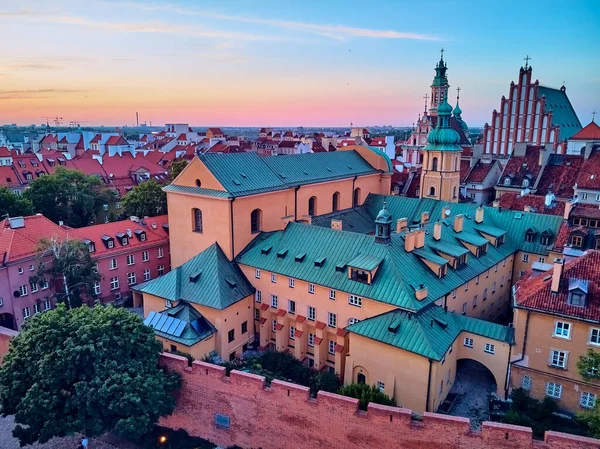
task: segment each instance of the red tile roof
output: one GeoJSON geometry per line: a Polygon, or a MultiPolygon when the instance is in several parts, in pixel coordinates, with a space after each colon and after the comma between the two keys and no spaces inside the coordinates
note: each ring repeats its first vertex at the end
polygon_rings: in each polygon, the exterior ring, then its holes
{"type": "Polygon", "coordinates": [[[370,139],[370,141],[369,145],[372,146],[386,146],[386,142],[385,137],[381,136],[377,136],[379,137],[374,137],[370,139]]]}
{"type": "Polygon", "coordinates": [[[541,146],[528,146],[524,156],[511,156],[498,183],[499,186],[505,186],[504,181],[508,175],[511,179],[510,187],[521,188],[523,180],[527,177],[530,179],[529,187],[532,188],[539,173],[542,167],[539,164],[539,159],[540,151],[545,147],[541,146]]]}
{"type": "Polygon", "coordinates": [[[264,303],[260,306],[260,309],[264,311],[267,310],[268,310],[269,306],[268,304],[264,303]]]}
{"type": "Polygon", "coordinates": [[[570,218],[578,217],[582,218],[595,219],[600,219],[600,209],[598,206],[591,204],[577,204],[571,211],[570,218]]]}
{"type": "Polygon", "coordinates": [[[418,197],[418,192],[417,192],[420,188],[421,168],[419,168],[413,173],[415,173],[406,193],[407,198],[408,197],[412,197],[413,198],[418,197]]]}
{"type": "MultiPolygon", "coordinates": [[[[482,183],[495,165],[495,162],[485,163],[480,159],[472,168],[468,174],[466,181],[468,183],[482,183]]],[[[462,173],[462,159],[461,161],[461,175],[462,173]]]]}
{"type": "Polygon", "coordinates": [[[299,143],[300,142],[290,141],[282,141],[277,145],[281,148],[295,148],[299,143]]]}
{"type": "Polygon", "coordinates": [[[127,145],[128,143],[126,139],[122,136],[110,136],[105,143],[106,146],[121,145],[127,145]]]}
{"type": "Polygon", "coordinates": [[[464,184],[469,173],[470,168],[470,161],[465,159],[461,159],[460,164],[460,180],[461,184],[464,184]]]}
{"type": "Polygon", "coordinates": [[[317,321],[316,323],[316,327],[317,329],[321,329],[321,330],[325,328],[326,324],[323,322],[317,321]]]}
{"type": "Polygon", "coordinates": [[[56,143],[58,142],[58,138],[56,135],[52,134],[47,134],[47,135],[43,137],[40,141],[40,144],[45,143],[56,143]]]}
{"type": "Polygon", "coordinates": [[[21,183],[15,171],[14,170],[13,166],[0,166],[0,185],[5,186],[10,188],[17,187],[21,186],[21,183]]]}
{"type": "Polygon", "coordinates": [[[600,251],[589,250],[584,255],[567,262],[564,266],[558,293],[551,292],[551,279],[543,279],[552,274],[552,269],[542,275],[538,274],[534,276],[530,270],[516,283],[516,302],[519,307],[591,321],[600,322],[600,251]],[[588,281],[588,287],[587,299],[585,307],[580,307],[569,305],[568,300],[569,279],[579,279],[588,281]]]}
{"type": "Polygon", "coordinates": [[[313,153],[317,153],[326,152],[327,150],[325,149],[320,141],[314,141],[312,145],[312,151],[313,153]]]}
{"type": "Polygon", "coordinates": [[[579,188],[588,189],[600,189],[600,151],[593,151],[590,156],[583,164],[577,176],[577,184],[579,188]]]}
{"type": "Polygon", "coordinates": [[[75,149],[78,150],[84,150],[84,144],[83,135],[81,135],[79,140],[77,144],[76,145],[75,149]]]}
{"type": "Polygon", "coordinates": [[[222,130],[219,128],[208,128],[208,130],[212,132],[214,134],[223,134],[222,130]]]}
{"type": "Polygon", "coordinates": [[[565,246],[569,241],[571,230],[571,225],[567,221],[563,221],[556,236],[553,246],[553,250],[558,252],[562,252],[565,246]]]}
{"type": "Polygon", "coordinates": [[[8,157],[12,156],[12,154],[10,150],[6,147],[0,147],[0,157],[8,157]]]}
{"type": "Polygon", "coordinates": [[[600,140],[600,126],[593,121],[569,138],[569,140],[582,140],[589,141],[600,140]]]}
{"type": "Polygon", "coordinates": [[[287,312],[286,310],[282,309],[278,309],[277,311],[277,315],[281,317],[285,316],[287,312]]]}
{"type": "Polygon", "coordinates": [[[528,206],[532,207],[532,212],[535,212],[545,214],[562,216],[564,215],[565,205],[565,201],[554,201],[550,208],[545,206],[545,196],[531,195],[531,194],[522,196],[517,193],[508,192],[503,194],[499,199],[500,207],[506,209],[523,211],[527,205],[528,206]]]}
{"type": "Polygon", "coordinates": [[[64,137],[58,141],[58,143],[63,144],[68,144],[68,142],[66,136],[62,136],[64,137]]]}
{"type": "Polygon", "coordinates": [[[101,138],[101,134],[97,134],[90,140],[90,144],[95,143],[99,143],[99,142],[101,138]]]}
{"type": "Polygon", "coordinates": [[[296,321],[299,323],[303,323],[306,319],[307,318],[301,315],[299,315],[296,317],[296,321]]]}
{"type": "Polygon", "coordinates": [[[563,198],[570,198],[574,196],[574,191],[573,187],[576,181],[578,175],[584,163],[584,157],[576,155],[566,155],[552,154],[549,158],[537,187],[536,194],[541,195],[545,195],[548,193],[554,193],[555,196],[563,198]]]}
{"type": "Polygon", "coordinates": [[[187,137],[185,133],[181,133],[177,139],[179,141],[187,141],[187,137]]]}

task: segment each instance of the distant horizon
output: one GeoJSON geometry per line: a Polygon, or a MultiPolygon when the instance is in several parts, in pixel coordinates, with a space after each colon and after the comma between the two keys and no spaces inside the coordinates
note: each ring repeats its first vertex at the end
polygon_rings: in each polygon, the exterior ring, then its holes
{"type": "Polygon", "coordinates": [[[157,123],[190,122],[236,127],[290,127],[289,123],[305,123],[304,127],[392,126],[411,127],[423,109],[442,46],[448,69],[450,104],[456,105],[457,86],[461,88],[460,104],[466,124],[479,128],[490,122],[492,113],[517,77],[526,55],[540,84],[558,89],[564,82],[572,104],[583,126],[591,122],[592,110],[600,110],[600,61],[594,57],[600,37],[600,8],[596,0],[581,0],[566,7],[557,0],[507,1],[499,5],[478,1],[453,4],[436,0],[425,4],[383,0],[366,7],[358,0],[282,4],[276,0],[215,2],[184,0],[89,0],[83,3],[73,0],[27,0],[0,7],[0,23],[6,36],[22,36],[0,49],[0,123],[38,126],[51,116],[96,126],[120,121],[120,127],[134,125],[136,110],[142,121],[157,123]],[[431,10],[437,10],[444,23],[431,19],[431,10]]]}

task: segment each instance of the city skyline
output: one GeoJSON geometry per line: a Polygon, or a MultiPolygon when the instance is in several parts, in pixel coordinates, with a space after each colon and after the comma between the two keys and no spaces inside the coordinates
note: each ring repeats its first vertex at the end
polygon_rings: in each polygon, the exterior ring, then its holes
{"type": "Polygon", "coordinates": [[[163,2],[89,1],[83,6],[71,0],[63,0],[48,8],[42,2],[30,1],[0,6],[0,21],[6,36],[14,36],[10,46],[0,49],[4,64],[0,71],[0,123],[39,124],[56,115],[87,125],[133,125],[138,111],[141,123],[187,122],[196,125],[247,126],[361,126],[377,125],[410,126],[423,109],[423,96],[428,93],[441,46],[444,50],[452,93],[448,101],[454,105],[456,88],[460,86],[463,117],[471,127],[488,123],[501,95],[507,95],[510,81],[515,80],[527,54],[532,57],[533,78],[550,87],[560,87],[564,80],[570,100],[583,125],[589,123],[600,98],[599,62],[594,57],[600,9],[594,2],[577,2],[566,9],[558,2],[507,3],[501,10],[485,4],[435,2],[424,5],[383,1],[365,8],[360,2],[307,2],[283,6],[276,2],[212,4],[186,1],[163,2]],[[533,14],[546,27],[532,26],[530,18],[533,14]]]}

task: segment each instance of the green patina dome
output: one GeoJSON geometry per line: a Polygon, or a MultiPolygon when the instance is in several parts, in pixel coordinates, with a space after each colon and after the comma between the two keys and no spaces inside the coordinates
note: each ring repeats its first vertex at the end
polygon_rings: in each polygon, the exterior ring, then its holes
{"type": "Polygon", "coordinates": [[[429,134],[427,138],[429,144],[423,149],[427,150],[450,151],[463,151],[459,144],[460,140],[460,137],[457,131],[451,128],[449,124],[450,115],[452,114],[452,108],[448,103],[445,95],[443,100],[439,105],[437,109],[438,114],[437,125],[429,134]]]}
{"type": "Polygon", "coordinates": [[[452,107],[447,102],[445,98],[444,97],[444,101],[440,104],[439,105],[437,109],[438,115],[439,116],[446,114],[449,116],[452,112],[452,107]]]}
{"type": "Polygon", "coordinates": [[[457,102],[456,106],[453,111],[453,115],[459,120],[461,119],[462,110],[461,109],[459,106],[458,102],[457,102]]]}
{"type": "Polygon", "coordinates": [[[386,205],[385,200],[383,206],[383,207],[378,214],[375,221],[381,223],[391,223],[392,219],[392,216],[390,212],[386,209],[386,205]]]}

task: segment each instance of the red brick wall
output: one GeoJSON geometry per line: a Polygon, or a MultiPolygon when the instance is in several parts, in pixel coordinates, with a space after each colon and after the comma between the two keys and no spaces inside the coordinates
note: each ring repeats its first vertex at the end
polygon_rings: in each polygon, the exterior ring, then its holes
{"type": "Polygon", "coordinates": [[[230,377],[225,376],[225,368],[197,361],[189,368],[186,358],[163,353],[162,365],[181,373],[183,378],[182,390],[178,394],[178,405],[174,414],[163,419],[161,424],[176,429],[183,428],[193,435],[202,437],[224,447],[236,444],[245,449],[293,449],[328,448],[361,449],[367,447],[409,449],[490,449],[494,448],[529,449],[600,449],[600,441],[552,432],[547,432],[545,442],[533,442],[531,429],[498,423],[485,422],[480,432],[470,431],[468,419],[430,413],[424,413],[423,422],[411,420],[411,410],[370,404],[368,412],[358,411],[358,400],[324,392],[318,393],[317,399],[309,399],[308,388],[276,380],[267,388],[263,377],[233,370],[230,377]],[[215,413],[229,416],[231,425],[229,429],[218,428],[215,424],[215,413]]]}

